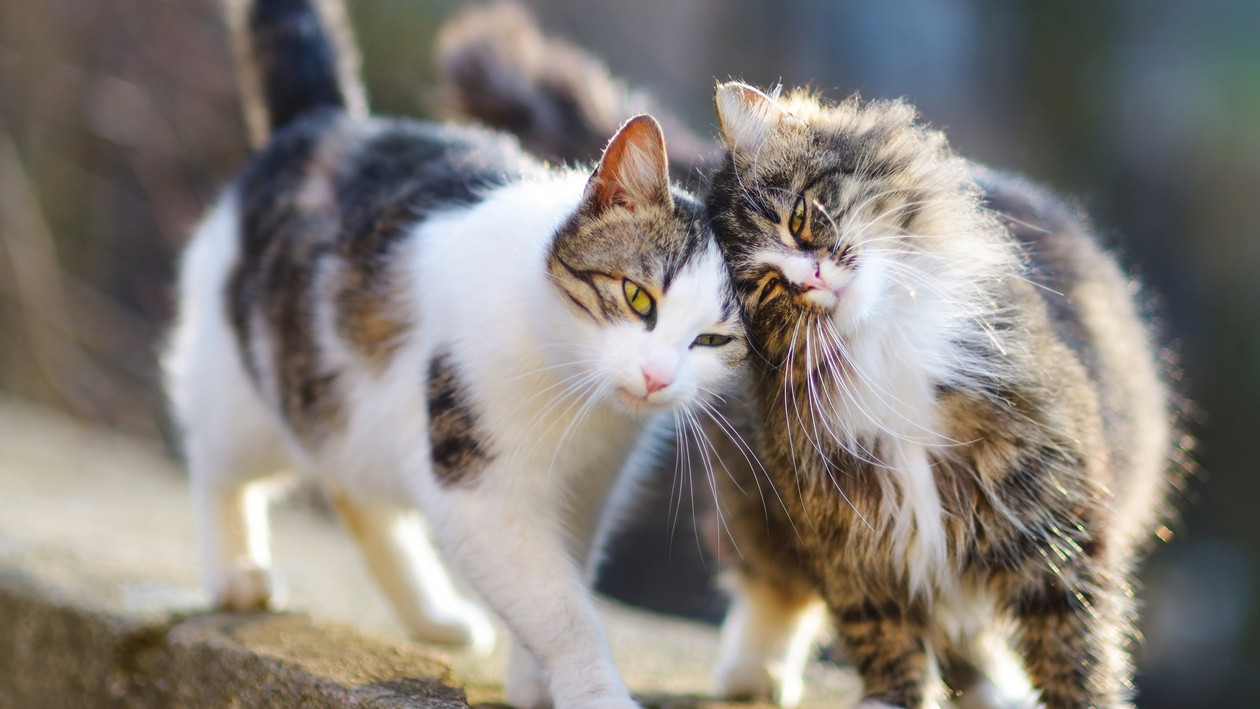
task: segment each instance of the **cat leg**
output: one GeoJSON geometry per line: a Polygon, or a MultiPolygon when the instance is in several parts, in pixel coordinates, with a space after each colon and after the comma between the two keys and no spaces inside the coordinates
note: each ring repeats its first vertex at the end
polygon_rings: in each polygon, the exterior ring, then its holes
{"type": "MultiPolygon", "coordinates": [[[[188,467],[198,535],[204,584],[215,607],[232,610],[256,610],[283,606],[279,581],[271,566],[268,521],[269,493],[266,478],[289,465],[278,430],[237,366],[224,371],[206,369],[205,381],[187,389],[189,393],[180,413],[184,435],[184,451],[188,467]]],[[[236,362],[234,354],[227,361],[236,362]]]]}
{"type": "MultiPolygon", "coordinates": [[[[582,709],[630,709],[636,706],[613,663],[601,621],[581,569],[567,545],[567,533],[560,521],[563,497],[532,497],[515,485],[508,489],[457,489],[437,494],[426,511],[444,548],[458,551],[449,555],[480,594],[501,615],[521,645],[537,663],[546,682],[547,693],[555,707],[582,709]]],[[[517,685],[507,699],[521,709],[545,706],[529,685],[517,685]]],[[[519,478],[528,473],[515,471],[506,479],[519,478]]],[[[514,672],[530,669],[520,665],[520,654],[514,672]]],[[[493,479],[492,471],[486,471],[485,479],[493,479]]]]}
{"type": "MultiPolygon", "coordinates": [[[[589,594],[594,584],[607,540],[622,520],[620,512],[626,508],[636,489],[639,475],[648,471],[648,465],[633,455],[620,476],[588,475],[576,483],[569,497],[571,502],[560,508],[562,528],[566,530],[565,541],[569,556],[582,572],[582,577],[589,594]]],[[[537,658],[517,641],[510,647],[505,695],[511,705],[521,707],[545,706],[549,701],[546,679],[537,658]]]]}
{"type": "Polygon", "coordinates": [[[485,613],[458,593],[438,554],[429,540],[417,511],[389,506],[362,504],[341,493],[333,493],[330,497],[343,522],[357,543],[368,569],[415,639],[427,642],[470,647],[477,654],[489,654],[496,640],[493,626],[485,613]]]}
{"type": "Polygon", "coordinates": [[[803,673],[825,614],[825,608],[820,598],[804,583],[784,583],[787,579],[781,576],[752,575],[741,570],[730,584],[732,602],[722,626],[720,657],[715,670],[718,697],[730,699],[769,698],[782,707],[792,707],[799,703],[803,692],[803,673]]]}
{"type": "Polygon", "coordinates": [[[704,428],[717,453],[712,464],[703,467],[710,480],[693,483],[697,486],[715,486],[715,506],[707,523],[710,541],[719,558],[738,558],[737,566],[725,576],[724,584],[732,599],[722,626],[720,655],[714,671],[715,695],[730,699],[766,698],[786,708],[798,704],[802,696],[804,671],[827,611],[794,550],[796,531],[774,492],[765,489],[766,482],[759,480],[759,467],[742,440],[752,440],[753,433],[743,422],[750,415],[734,400],[724,405],[725,415],[739,423],[739,432],[734,437],[714,424],[704,428]]]}
{"type": "Polygon", "coordinates": [[[937,707],[942,691],[934,656],[929,648],[925,609],[921,605],[887,597],[879,598],[865,596],[859,592],[850,592],[830,604],[834,615],[837,633],[846,652],[863,679],[864,695],[857,709],[881,709],[887,707],[900,707],[906,709],[924,709],[937,707]]]}
{"type": "Polygon", "coordinates": [[[1019,631],[1019,645],[1028,673],[1045,709],[1065,709],[1088,706],[1100,709],[1128,709],[1132,707],[1132,664],[1125,646],[1132,633],[1133,602],[1123,581],[1104,574],[1072,574],[1078,581],[1065,584],[1059,576],[1050,577],[1043,575],[1036,581],[1027,585],[1019,595],[1014,608],[1019,631]]]}
{"type": "Polygon", "coordinates": [[[215,607],[228,610],[243,611],[283,607],[283,599],[279,581],[271,566],[268,523],[268,495],[265,481],[260,478],[276,468],[257,466],[258,477],[241,475],[241,468],[233,466],[229,472],[200,456],[190,455],[190,469],[204,584],[215,607]]]}
{"type": "Polygon", "coordinates": [[[551,702],[542,668],[531,652],[514,639],[509,649],[505,687],[505,698],[511,706],[521,708],[544,707],[549,706],[551,702]]]}

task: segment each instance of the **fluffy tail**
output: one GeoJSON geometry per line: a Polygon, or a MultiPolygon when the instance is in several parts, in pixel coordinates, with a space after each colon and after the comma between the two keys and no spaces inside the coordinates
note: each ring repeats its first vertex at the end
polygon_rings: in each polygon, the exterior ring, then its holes
{"type": "Polygon", "coordinates": [[[366,113],[366,102],[358,74],[358,56],[346,18],[345,9],[340,0],[227,0],[241,74],[243,105],[252,143],[258,148],[274,131],[319,108],[340,108],[358,116],[366,113]]]}
{"type": "Polygon", "coordinates": [[[602,61],[562,39],[543,35],[533,15],[521,5],[510,1],[474,8],[459,14],[440,31],[437,44],[441,112],[451,117],[469,119],[515,134],[529,151],[542,157],[570,162],[597,160],[608,140],[630,116],[650,112],[662,123],[676,179],[712,162],[719,154],[713,141],[696,136],[677,118],[654,107],[647,93],[629,89],[625,83],[612,76],[602,61]]]}

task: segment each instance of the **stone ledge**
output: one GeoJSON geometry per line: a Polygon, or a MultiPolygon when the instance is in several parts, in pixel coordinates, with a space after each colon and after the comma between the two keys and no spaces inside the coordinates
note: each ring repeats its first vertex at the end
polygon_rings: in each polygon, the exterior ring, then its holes
{"type": "MultiPolygon", "coordinates": [[[[145,446],[0,397],[0,709],[83,707],[455,707],[502,701],[503,647],[491,658],[475,658],[406,641],[379,592],[371,584],[347,536],[333,523],[302,507],[280,506],[272,517],[276,565],[287,581],[291,607],[307,613],[237,615],[208,613],[198,585],[191,508],[183,475],[145,446]]],[[[636,696],[649,707],[676,709],[724,706],[704,697],[717,646],[715,629],[606,603],[602,605],[616,662],[636,696]]],[[[856,695],[857,679],[833,667],[811,666],[805,708],[848,705],[856,695]]]]}
{"type": "Polygon", "coordinates": [[[449,686],[449,667],[407,646],[375,639],[347,627],[289,614],[175,616],[160,622],[110,613],[53,600],[59,593],[7,571],[0,575],[0,618],[8,619],[0,633],[0,707],[303,707],[322,708],[467,707],[463,691],[449,686]]]}

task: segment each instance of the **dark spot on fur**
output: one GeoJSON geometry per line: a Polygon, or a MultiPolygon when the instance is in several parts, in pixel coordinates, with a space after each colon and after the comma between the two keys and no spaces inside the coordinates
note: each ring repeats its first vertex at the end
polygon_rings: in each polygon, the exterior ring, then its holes
{"type": "Polygon", "coordinates": [[[486,447],[486,435],[480,430],[477,417],[458,378],[458,374],[445,354],[432,359],[428,375],[427,393],[431,454],[435,476],[446,486],[473,484],[492,457],[486,447]]]}

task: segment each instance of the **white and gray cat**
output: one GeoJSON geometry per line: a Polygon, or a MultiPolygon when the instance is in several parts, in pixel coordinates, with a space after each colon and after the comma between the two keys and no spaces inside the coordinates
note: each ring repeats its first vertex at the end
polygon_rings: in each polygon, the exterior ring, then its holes
{"type": "Polygon", "coordinates": [[[593,173],[549,168],[525,155],[511,138],[481,130],[368,117],[331,17],[341,10],[301,0],[259,0],[239,6],[247,54],[254,62],[246,83],[257,87],[270,136],[200,226],[181,263],[180,316],[166,361],[169,389],[192,480],[206,583],[216,605],[230,609],[266,608],[278,596],[268,546],[266,478],[289,467],[326,488],[378,582],[416,638],[488,649],[494,633],[482,611],[459,595],[422,528],[420,511],[449,560],[512,630],[507,699],[515,706],[634,707],[614,664],[589,589],[602,544],[634,484],[636,466],[618,476],[659,414],[700,406],[730,382],[747,352],[734,290],[700,202],[669,183],[663,136],[651,117],[632,118],[612,139],[593,173]]]}

